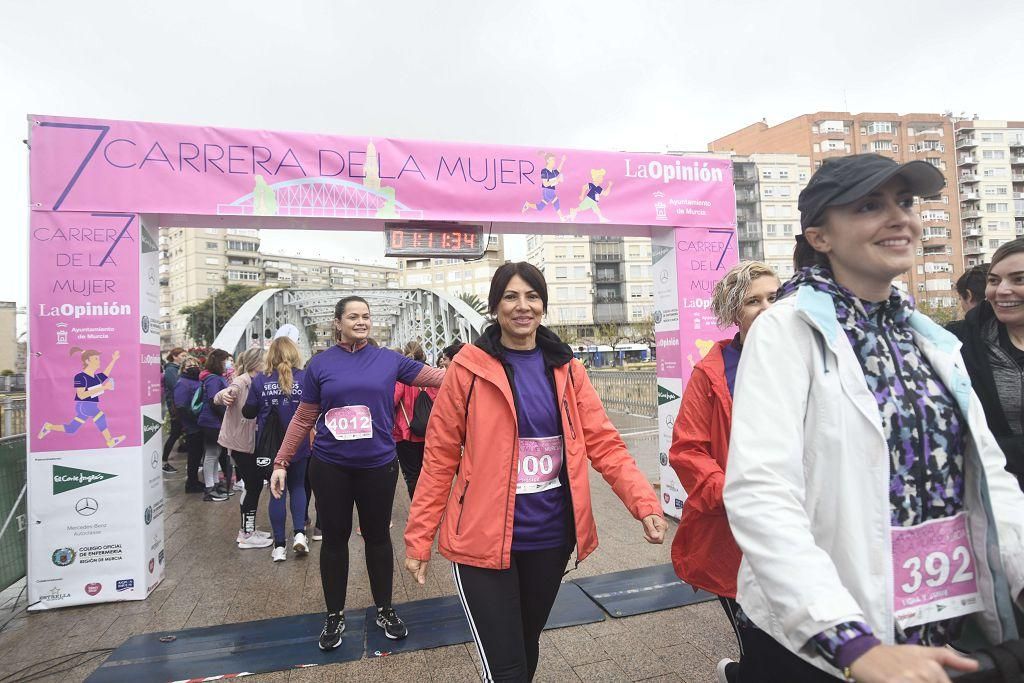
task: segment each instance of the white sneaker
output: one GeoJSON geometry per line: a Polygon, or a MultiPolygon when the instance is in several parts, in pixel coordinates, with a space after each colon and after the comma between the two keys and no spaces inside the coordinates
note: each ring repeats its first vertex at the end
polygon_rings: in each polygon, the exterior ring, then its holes
{"type": "Polygon", "coordinates": [[[233,484],[233,490],[238,491],[245,491],[244,480],[239,479],[233,484]]]}
{"type": "Polygon", "coordinates": [[[293,542],[293,551],[297,554],[307,554],[309,550],[307,539],[305,534],[300,532],[295,534],[293,542]]]}
{"type": "Polygon", "coordinates": [[[729,683],[730,679],[727,675],[727,668],[731,665],[736,665],[736,663],[733,659],[724,658],[719,661],[716,667],[716,675],[718,683],[729,683]]]}
{"type": "Polygon", "coordinates": [[[323,537],[322,530],[318,528],[315,528],[311,537],[313,541],[322,541],[323,537]]]}
{"type": "Polygon", "coordinates": [[[281,546],[273,548],[275,549],[272,552],[272,562],[278,562],[284,561],[287,559],[287,555],[286,548],[281,546]]]}
{"type": "Polygon", "coordinates": [[[259,536],[254,533],[243,535],[242,541],[241,539],[237,544],[239,549],[262,548],[268,547],[273,544],[273,540],[270,538],[259,536]]]}
{"type": "MultiPolygon", "coordinates": [[[[272,533],[256,529],[250,534],[262,538],[272,538],[272,533]]],[[[245,532],[241,528],[236,537],[236,542],[241,543],[247,536],[245,532]]]]}

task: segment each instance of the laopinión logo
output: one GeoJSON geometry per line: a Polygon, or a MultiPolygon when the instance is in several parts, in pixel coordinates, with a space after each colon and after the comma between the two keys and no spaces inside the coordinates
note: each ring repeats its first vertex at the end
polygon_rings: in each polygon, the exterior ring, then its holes
{"type": "Polygon", "coordinates": [[[51,556],[51,560],[56,566],[63,567],[71,565],[75,560],[77,556],[75,549],[68,547],[56,549],[51,556]]]}

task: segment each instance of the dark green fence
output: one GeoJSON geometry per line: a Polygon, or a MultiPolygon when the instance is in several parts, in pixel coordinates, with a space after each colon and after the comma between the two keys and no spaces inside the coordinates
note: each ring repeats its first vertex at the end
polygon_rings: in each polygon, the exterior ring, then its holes
{"type": "Polygon", "coordinates": [[[4,589],[26,575],[27,560],[26,545],[27,526],[26,521],[26,434],[0,438],[0,590],[4,589]]]}

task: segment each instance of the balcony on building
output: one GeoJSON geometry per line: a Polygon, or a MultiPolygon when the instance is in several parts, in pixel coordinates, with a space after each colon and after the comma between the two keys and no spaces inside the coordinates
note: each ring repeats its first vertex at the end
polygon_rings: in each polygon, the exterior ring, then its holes
{"type": "Polygon", "coordinates": [[[1024,165],[1024,154],[1016,154],[1010,157],[1010,162],[1012,166],[1019,166],[1024,165]]]}
{"type": "Polygon", "coordinates": [[[1011,178],[1012,182],[1024,182],[1024,173],[1012,173],[1011,178]]]}
{"type": "Polygon", "coordinates": [[[911,124],[908,124],[908,128],[914,128],[916,138],[920,138],[922,137],[926,140],[941,140],[944,136],[944,130],[940,127],[936,127],[932,124],[926,124],[931,126],[920,130],[911,124]]]}
{"type": "Polygon", "coordinates": [[[627,322],[626,313],[626,304],[619,302],[602,302],[594,304],[594,322],[598,324],[607,323],[623,323],[627,322]]]}
{"type": "Polygon", "coordinates": [[[971,154],[963,154],[958,157],[957,164],[960,165],[976,165],[978,161],[977,157],[971,154]]]}
{"type": "Polygon", "coordinates": [[[592,254],[594,262],[621,262],[624,258],[624,251],[621,243],[615,244],[608,244],[594,243],[592,246],[592,254]]]}
{"type": "Polygon", "coordinates": [[[617,264],[604,264],[597,267],[594,273],[594,280],[598,283],[621,283],[624,279],[621,270],[617,264]]]}
{"type": "Polygon", "coordinates": [[[1015,217],[1024,217],[1024,200],[1014,200],[1014,213],[1015,217]]]}
{"type": "Polygon", "coordinates": [[[979,182],[980,178],[978,174],[972,172],[968,173],[962,172],[958,178],[959,182],[964,183],[974,183],[979,182]]]}
{"type": "Polygon", "coordinates": [[[980,201],[980,194],[976,191],[970,190],[966,190],[961,192],[961,198],[963,202],[975,202],[980,201]]]}
{"type": "Polygon", "coordinates": [[[966,210],[961,210],[961,219],[973,219],[980,218],[982,214],[981,211],[974,209],[970,209],[966,210]]]}
{"type": "Polygon", "coordinates": [[[975,237],[982,237],[982,229],[975,223],[974,223],[964,225],[962,232],[964,238],[975,237]]]}
{"type": "Polygon", "coordinates": [[[970,239],[965,241],[963,252],[965,256],[978,255],[983,253],[983,240],[974,240],[970,239]]]}
{"type": "Polygon", "coordinates": [[[965,135],[956,137],[955,145],[957,149],[961,149],[977,147],[977,138],[973,135],[965,135]]]}
{"type": "Polygon", "coordinates": [[[1024,235],[1024,220],[1016,220],[1015,223],[1015,231],[1017,236],[1021,236],[1024,235]]]}
{"type": "Polygon", "coordinates": [[[736,202],[741,203],[756,202],[759,198],[757,193],[751,190],[736,190],[736,202]]]}

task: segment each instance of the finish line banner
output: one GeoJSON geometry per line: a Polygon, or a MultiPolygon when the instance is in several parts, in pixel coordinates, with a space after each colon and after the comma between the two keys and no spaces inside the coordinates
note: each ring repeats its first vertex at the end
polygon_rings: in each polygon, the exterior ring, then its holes
{"type": "Polygon", "coordinates": [[[234,216],[263,216],[556,223],[706,227],[735,227],[735,210],[731,162],[722,158],[537,148],[275,132],[30,115],[32,203],[35,211],[92,211],[234,216]]]}
{"type": "Polygon", "coordinates": [[[163,489],[160,452],[162,419],[160,401],[159,329],[149,322],[158,311],[156,278],[140,277],[140,271],[156,273],[158,254],[156,230],[141,226],[136,214],[33,212],[30,216],[30,386],[28,411],[28,589],[30,610],[121,600],[144,599],[164,577],[163,489]]]}

